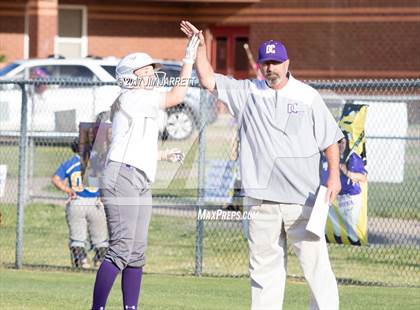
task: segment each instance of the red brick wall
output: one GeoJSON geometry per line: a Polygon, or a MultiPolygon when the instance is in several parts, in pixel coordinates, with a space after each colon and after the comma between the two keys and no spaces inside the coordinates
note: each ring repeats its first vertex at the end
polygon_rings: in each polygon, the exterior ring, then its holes
{"type": "MultiPolygon", "coordinates": [[[[340,1],[318,0],[264,0],[256,4],[232,4],[220,3],[206,4],[151,2],[142,1],[82,0],[61,0],[58,4],[71,4],[86,5],[88,9],[88,53],[103,56],[113,55],[120,56],[135,51],[144,51],[156,58],[182,59],[186,41],[179,29],[178,24],[181,19],[189,19],[203,28],[214,26],[250,26],[250,45],[255,55],[259,44],[266,39],[272,38],[284,41],[290,54],[292,70],[300,77],[309,78],[357,78],[416,77],[420,76],[420,59],[417,48],[420,44],[420,8],[418,1],[404,0],[344,0],[340,1]]],[[[0,46],[9,58],[20,58],[23,53],[23,17],[16,15],[24,0],[19,0],[15,7],[7,10],[13,13],[10,17],[5,17],[4,2],[0,2],[0,46]]],[[[52,53],[53,39],[56,29],[53,16],[47,14],[38,21],[34,18],[34,27],[31,27],[31,35],[38,39],[31,40],[31,51],[33,56],[45,56],[52,53]]],[[[51,4],[58,0],[31,0],[51,8],[51,4]]]]}
{"type": "Polygon", "coordinates": [[[56,32],[56,17],[50,16],[29,16],[29,36],[30,40],[29,49],[29,57],[35,57],[42,58],[54,54],[54,43],[56,32]]]}
{"type": "Polygon", "coordinates": [[[243,10],[241,14],[246,18],[251,18],[251,11],[260,17],[250,27],[250,44],[255,55],[259,44],[263,41],[271,38],[281,40],[286,44],[291,60],[291,67],[295,74],[304,78],[389,78],[420,77],[420,58],[418,51],[420,44],[420,6],[418,1],[366,0],[319,1],[299,0],[278,1],[274,0],[263,0],[263,1],[243,10]]]}
{"type": "Polygon", "coordinates": [[[29,52],[29,57],[45,57],[54,52],[54,39],[56,34],[57,14],[57,0],[31,0],[27,1],[19,0],[15,2],[7,1],[0,2],[0,54],[6,55],[6,62],[24,58],[24,43],[25,21],[25,15],[28,15],[29,52]]]}
{"type": "Polygon", "coordinates": [[[24,32],[24,10],[23,6],[19,7],[1,6],[0,9],[0,55],[5,55],[5,62],[10,62],[19,59],[23,58],[24,32]]]}
{"type": "Polygon", "coordinates": [[[420,57],[418,53],[419,39],[419,24],[408,22],[403,23],[382,24],[374,23],[345,23],[333,24],[329,23],[281,24],[256,24],[251,27],[250,40],[253,51],[256,55],[259,43],[269,39],[275,39],[285,42],[291,62],[291,68],[306,78],[317,76],[321,78],[327,78],[333,76],[337,78],[356,77],[415,77],[420,75],[420,57]],[[277,31],[273,32],[274,27],[277,31]]]}
{"type": "Polygon", "coordinates": [[[54,54],[54,42],[57,31],[57,0],[29,0],[28,3],[27,9],[29,28],[29,57],[46,57],[49,55],[54,54]]]}
{"type": "Polygon", "coordinates": [[[93,19],[89,20],[88,37],[89,54],[101,56],[114,56],[121,57],[132,52],[139,51],[148,53],[155,58],[182,59],[187,40],[182,35],[178,29],[178,23],[136,22],[129,21],[125,22],[116,20],[103,20],[93,19]]]}
{"type": "Polygon", "coordinates": [[[189,19],[205,28],[213,26],[250,26],[250,45],[255,55],[260,42],[272,38],[284,41],[288,48],[292,63],[291,67],[297,76],[304,78],[360,78],[415,77],[420,75],[420,61],[416,50],[419,44],[420,30],[420,7],[412,1],[379,0],[375,1],[363,0],[355,1],[345,0],[338,2],[325,1],[295,0],[282,1],[274,0],[264,0],[256,4],[200,4],[180,3],[176,4],[120,1],[116,7],[112,1],[89,1],[71,1],[71,3],[88,4],[89,26],[89,53],[97,55],[111,55],[120,56],[133,51],[145,51],[157,58],[171,58],[178,59],[182,57],[185,41],[179,31],[178,24],[181,19],[189,19]]]}

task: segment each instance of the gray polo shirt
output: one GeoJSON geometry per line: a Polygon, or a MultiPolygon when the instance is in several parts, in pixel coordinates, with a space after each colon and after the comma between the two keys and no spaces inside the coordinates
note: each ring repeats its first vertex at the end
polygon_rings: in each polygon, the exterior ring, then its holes
{"type": "Polygon", "coordinates": [[[237,119],[240,126],[240,165],[242,184],[246,196],[258,199],[267,200],[283,203],[290,203],[306,205],[312,205],[317,190],[320,184],[320,152],[341,139],[343,135],[320,95],[315,89],[295,79],[289,73],[289,80],[283,89],[276,91],[269,87],[265,81],[253,80],[236,80],[216,73],[216,84],[218,99],[224,102],[232,115],[237,119]]]}

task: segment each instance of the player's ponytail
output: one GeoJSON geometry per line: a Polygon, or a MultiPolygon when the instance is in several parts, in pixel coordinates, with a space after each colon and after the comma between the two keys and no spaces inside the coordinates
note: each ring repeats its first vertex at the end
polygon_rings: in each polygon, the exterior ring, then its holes
{"type": "Polygon", "coordinates": [[[80,142],[79,137],[75,137],[77,138],[74,138],[70,145],[71,148],[73,152],[77,154],[78,152],[79,154],[79,146],[80,142]]]}
{"type": "Polygon", "coordinates": [[[110,120],[112,123],[114,118],[115,113],[117,113],[121,108],[121,103],[119,99],[120,97],[119,95],[115,100],[113,104],[111,105],[110,120]]]}

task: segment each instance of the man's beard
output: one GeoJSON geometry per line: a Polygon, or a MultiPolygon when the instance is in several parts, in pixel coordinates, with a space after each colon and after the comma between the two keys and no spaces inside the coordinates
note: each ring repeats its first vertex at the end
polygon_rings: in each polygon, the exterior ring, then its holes
{"type": "Polygon", "coordinates": [[[271,86],[279,84],[283,79],[283,77],[276,73],[270,72],[269,74],[268,72],[266,79],[268,84],[271,86]]]}

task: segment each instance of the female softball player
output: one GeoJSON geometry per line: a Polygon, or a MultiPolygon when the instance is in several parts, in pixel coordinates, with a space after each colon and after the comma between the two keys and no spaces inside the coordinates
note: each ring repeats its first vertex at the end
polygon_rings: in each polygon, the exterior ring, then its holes
{"type": "Polygon", "coordinates": [[[176,162],[180,154],[176,152],[166,152],[158,153],[157,147],[158,141],[158,128],[157,117],[159,108],[167,108],[181,103],[187,91],[188,81],[191,76],[193,66],[199,41],[198,36],[192,36],[187,45],[182,69],[180,75],[180,83],[172,88],[169,92],[163,93],[153,88],[154,72],[159,66],[148,54],[142,53],[129,54],[121,60],[116,69],[117,80],[122,89],[121,93],[114,103],[111,108],[112,132],[112,141],[108,154],[107,165],[100,181],[101,191],[107,217],[109,230],[109,248],[104,260],[97,273],[94,289],[92,310],[104,310],[108,296],[118,272],[122,271],[122,283],[123,305],[124,309],[137,309],[142,275],[142,268],[145,264],[145,252],[147,244],[148,227],[152,212],[152,202],[150,188],[150,184],[154,181],[157,163],[157,158],[176,162]]]}
{"type": "Polygon", "coordinates": [[[79,153],[79,149],[80,143],[79,138],[75,138],[70,145],[74,155],[69,159],[61,163],[51,180],[54,186],[67,194],[69,198],[66,204],[66,218],[69,229],[69,243],[72,266],[76,268],[90,268],[88,261],[86,246],[88,242],[88,234],[90,237],[90,241],[96,253],[93,259],[94,267],[98,266],[102,262],[108,246],[108,235],[105,215],[103,206],[99,199],[99,193],[98,188],[84,186],[81,174],[81,163],[79,153]]]}

